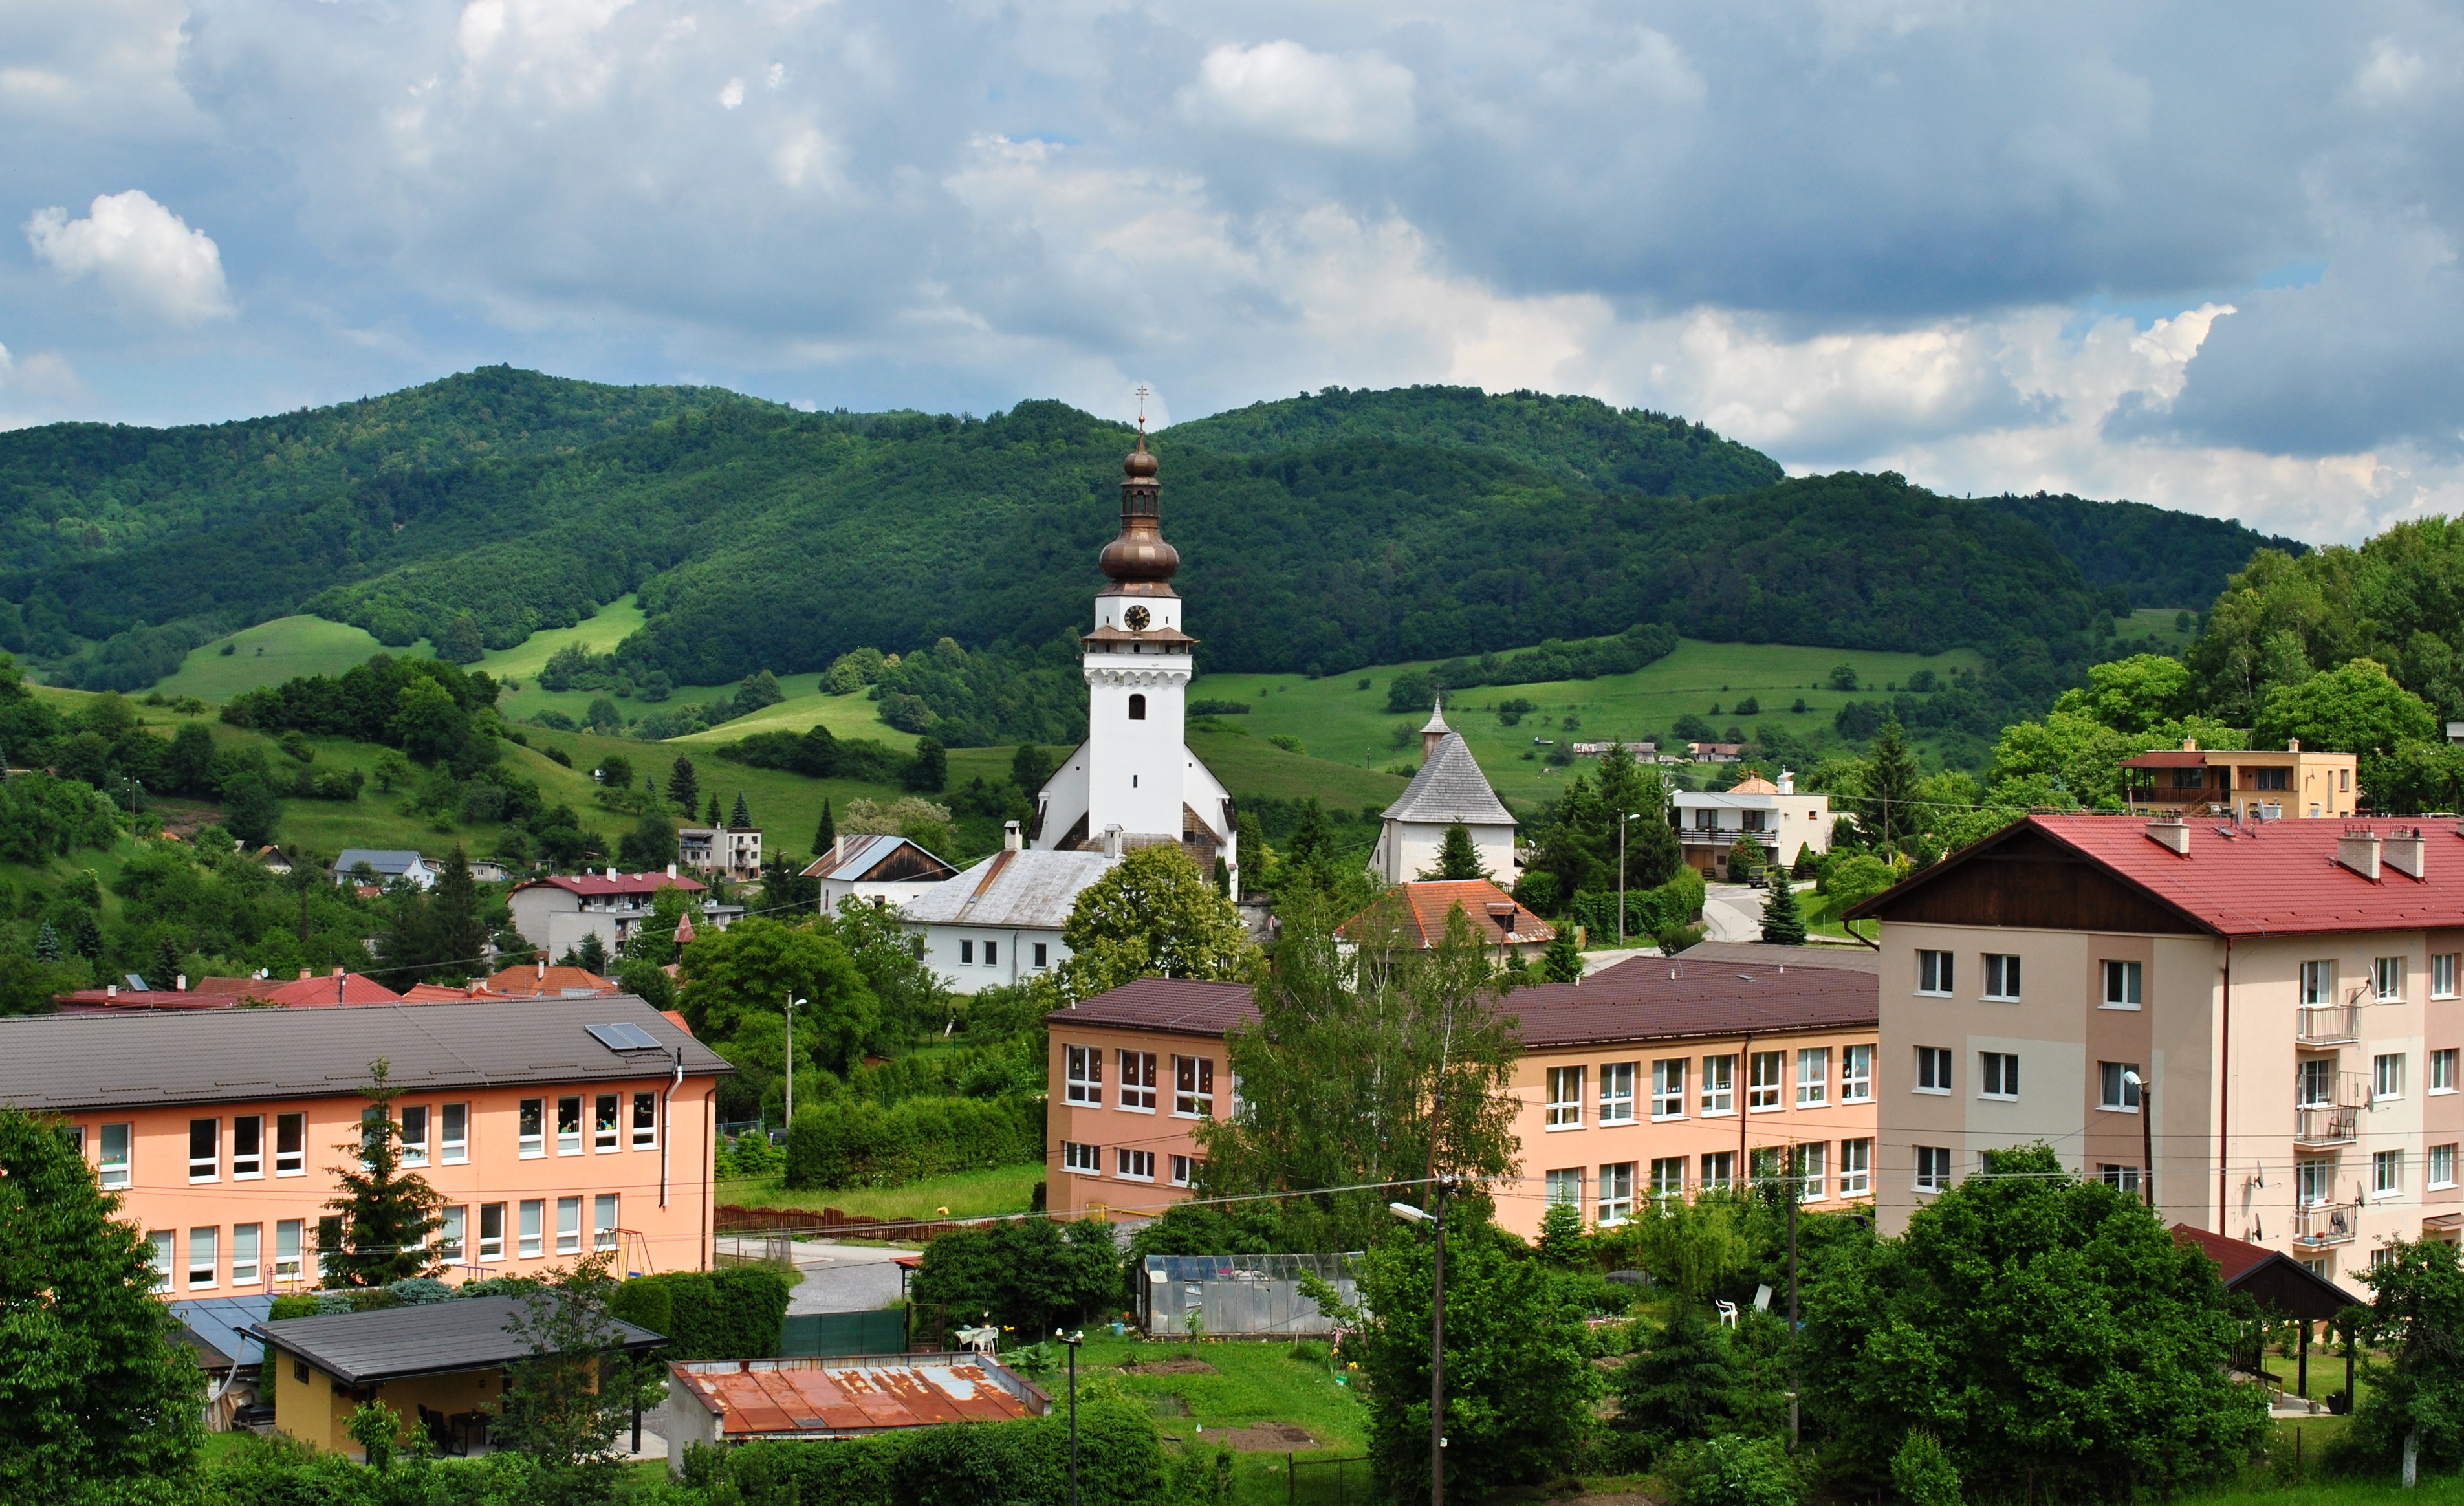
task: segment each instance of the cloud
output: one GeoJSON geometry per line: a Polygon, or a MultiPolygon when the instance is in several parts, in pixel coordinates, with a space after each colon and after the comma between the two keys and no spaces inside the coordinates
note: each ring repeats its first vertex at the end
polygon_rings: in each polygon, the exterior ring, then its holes
{"type": "Polygon", "coordinates": [[[25,229],[35,256],[71,278],[95,278],[128,314],[186,327],[234,314],[216,242],[140,189],[94,198],[86,218],[72,220],[61,207],[36,210],[25,229]]]}
{"type": "Polygon", "coordinates": [[[1317,145],[1390,150],[1407,144],[1413,126],[1415,79],[1411,72],[1372,52],[1343,56],[1318,53],[1291,40],[1276,40],[1247,48],[1229,43],[1210,49],[1199,66],[1198,77],[1177,97],[1181,113],[1198,125],[1226,127],[1256,137],[1317,145]]]}
{"type": "Polygon", "coordinates": [[[40,351],[21,360],[0,344],[0,431],[69,417],[90,415],[95,410],[93,396],[66,360],[54,351],[40,351]]]}

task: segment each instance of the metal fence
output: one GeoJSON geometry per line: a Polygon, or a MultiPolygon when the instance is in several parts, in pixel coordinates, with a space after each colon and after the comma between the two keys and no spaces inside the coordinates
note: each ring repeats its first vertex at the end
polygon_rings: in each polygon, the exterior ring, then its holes
{"type": "Polygon", "coordinates": [[[1301,1458],[1287,1452],[1286,1458],[1287,1503],[1330,1502],[1336,1506],[1347,1506],[1353,1502],[1366,1503],[1372,1498],[1369,1461],[1365,1456],[1301,1458]]]}
{"type": "Polygon", "coordinates": [[[1356,1300],[1356,1285],[1351,1270],[1353,1254],[1272,1254],[1265,1255],[1149,1255],[1140,1305],[1141,1322],[1151,1336],[1165,1336],[1190,1332],[1194,1313],[1204,1335],[1266,1337],[1331,1333],[1334,1323],[1297,1284],[1305,1273],[1328,1283],[1347,1305],[1356,1300]]]}
{"type": "Polygon", "coordinates": [[[781,1358],[905,1354],[909,1346],[908,1314],[905,1306],[868,1311],[791,1315],[784,1319],[780,1351],[781,1358]]]}

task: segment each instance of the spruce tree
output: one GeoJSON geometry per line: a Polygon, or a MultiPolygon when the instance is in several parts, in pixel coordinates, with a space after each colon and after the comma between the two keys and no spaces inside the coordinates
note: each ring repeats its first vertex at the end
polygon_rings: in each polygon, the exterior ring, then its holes
{"type": "Polygon", "coordinates": [[[431,968],[446,973],[466,975],[479,967],[489,932],[467,853],[458,845],[451,853],[429,897],[431,956],[427,960],[431,968]]]}
{"type": "Polygon", "coordinates": [[[1424,880],[1459,881],[1486,878],[1490,876],[1483,865],[1467,826],[1460,820],[1449,825],[1444,833],[1435,868],[1418,875],[1424,880]]]}
{"type": "Polygon", "coordinates": [[[1539,972],[1551,983],[1572,983],[1579,980],[1583,972],[1582,959],[1573,923],[1568,922],[1558,926],[1540,962],[1539,972]]]}
{"type": "Polygon", "coordinates": [[[732,830],[751,830],[754,825],[747,802],[740,790],[736,796],[729,825],[732,830]]]}
{"type": "Polygon", "coordinates": [[[344,1194],[323,1205],[339,1217],[326,1223],[337,1229],[338,1247],[319,1251],[328,1283],[370,1289],[411,1277],[433,1275],[440,1268],[426,1246],[427,1237],[440,1228],[442,1198],[418,1176],[402,1171],[399,1133],[391,1106],[404,1091],[389,1082],[390,1061],[381,1056],[369,1064],[370,1083],[361,1091],[374,1107],[363,1118],[358,1138],[336,1146],[346,1154],[346,1163],[330,1168],[344,1194]]]}
{"type": "Polygon", "coordinates": [[[1766,943],[1795,946],[1807,943],[1807,927],[1794,894],[1792,879],[1784,871],[1774,869],[1768,877],[1769,888],[1763,909],[1761,939],[1766,943]]]}
{"type": "Polygon", "coordinates": [[[1572,1269],[1590,1263],[1590,1252],[1586,1246],[1582,1210],[1577,1204],[1571,1202],[1551,1202],[1546,1207],[1533,1253],[1543,1261],[1564,1268],[1572,1269]]]}
{"type": "Polygon", "coordinates": [[[830,800],[826,795],[815,836],[814,853],[817,858],[830,852],[837,840],[835,822],[830,800]]]}
{"type": "Polygon", "coordinates": [[[1915,803],[1920,773],[1917,761],[1896,716],[1886,720],[1872,744],[1859,824],[1876,846],[1894,843],[1916,834],[1922,828],[1922,810],[1915,803]]]}
{"type": "Polygon", "coordinates": [[[58,932],[47,918],[40,923],[35,943],[35,956],[38,961],[47,963],[56,963],[62,961],[62,944],[58,932]]]}
{"type": "Polygon", "coordinates": [[[689,758],[679,756],[672,764],[669,784],[669,799],[671,806],[689,822],[693,817],[698,802],[699,792],[696,772],[689,758]]]}
{"type": "Polygon", "coordinates": [[[710,796],[704,826],[714,829],[721,828],[723,822],[722,811],[718,796],[714,789],[710,796]]]}

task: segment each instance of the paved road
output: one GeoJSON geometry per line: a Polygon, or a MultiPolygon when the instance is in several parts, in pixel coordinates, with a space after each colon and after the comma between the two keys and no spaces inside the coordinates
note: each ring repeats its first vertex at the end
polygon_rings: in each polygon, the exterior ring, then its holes
{"type": "Polygon", "coordinates": [[[802,1279],[790,1297],[789,1314],[869,1311],[895,1303],[901,1296],[901,1273],[893,1258],[913,1251],[876,1247],[842,1245],[826,1241],[797,1241],[796,1261],[802,1279]]]}
{"type": "Polygon", "coordinates": [[[1761,938],[1761,914],[1763,891],[1740,884],[1716,883],[1708,885],[1703,913],[1707,928],[1707,940],[1723,941],[1758,941],[1761,938]]]}

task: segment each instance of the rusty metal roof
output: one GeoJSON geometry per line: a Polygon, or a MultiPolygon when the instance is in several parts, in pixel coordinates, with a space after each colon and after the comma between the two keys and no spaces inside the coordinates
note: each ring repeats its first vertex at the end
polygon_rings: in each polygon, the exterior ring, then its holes
{"type": "Polygon", "coordinates": [[[974,1354],[939,1354],[675,1362],[669,1366],[674,1383],[707,1409],[719,1415],[726,1437],[844,1435],[948,1423],[1005,1421],[1042,1414],[1050,1404],[1040,1390],[997,1362],[974,1354]]]}

